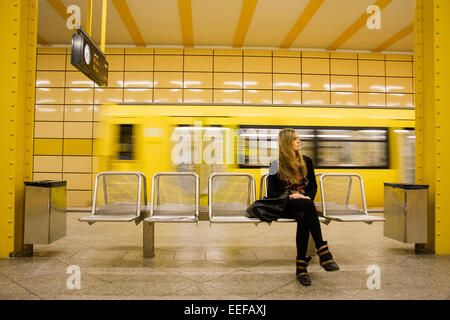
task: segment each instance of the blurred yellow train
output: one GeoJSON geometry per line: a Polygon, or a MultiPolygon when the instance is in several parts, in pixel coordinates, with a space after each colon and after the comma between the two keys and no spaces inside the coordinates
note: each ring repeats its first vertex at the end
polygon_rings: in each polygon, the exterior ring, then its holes
{"type": "Polygon", "coordinates": [[[95,144],[95,155],[99,157],[99,171],[141,171],[149,177],[158,172],[177,171],[188,171],[195,172],[200,175],[201,205],[206,205],[208,176],[213,172],[249,172],[255,177],[258,193],[260,175],[268,172],[269,163],[277,158],[277,135],[281,128],[290,127],[296,129],[302,141],[303,153],[312,157],[317,172],[357,173],[363,177],[368,207],[383,207],[383,182],[414,182],[414,110],[408,109],[345,108],[331,107],[189,105],[151,105],[122,104],[102,106],[101,129],[95,144]]]}

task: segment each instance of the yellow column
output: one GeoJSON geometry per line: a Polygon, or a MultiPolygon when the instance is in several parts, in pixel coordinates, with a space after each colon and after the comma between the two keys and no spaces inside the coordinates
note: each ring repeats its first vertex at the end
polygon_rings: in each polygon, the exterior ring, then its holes
{"type": "Polygon", "coordinates": [[[0,86],[1,107],[0,126],[1,155],[0,162],[0,258],[12,257],[23,250],[24,181],[32,180],[33,123],[34,119],[35,76],[36,62],[37,27],[37,0],[12,0],[10,1],[0,1],[0,22],[2,33],[2,49],[0,55],[1,70],[0,77],[1,81],[0,86]]]}
{"type": "Polygon", "coordinates": [[[102,9],[102,20],[101,39],[101,50],[104,54],[105,52],[106,36],[106,32],[107,14],[107,5],[108,1],[107,0],[103,0],[102,9]]]}
{"type": "Polygon", "coordinates": [[[91,36],[92,31],[92,25],[93,7],[93,0],[88,0],[87,16],[86,21],[86,31],[90,38],[92,35],[91,36]]]}
{"type": "Polygon", "coordinates": [[[428,196],[428,241],[427,248],[438,254],[450,254],[450,144],[448,138],[450,131],[449,119],[450,91],[448,87],[450,83],[450,0],[416,0],[414,31],[415,61],[415,93],[416,129],[416,183],[430,185],[428,196]]]}

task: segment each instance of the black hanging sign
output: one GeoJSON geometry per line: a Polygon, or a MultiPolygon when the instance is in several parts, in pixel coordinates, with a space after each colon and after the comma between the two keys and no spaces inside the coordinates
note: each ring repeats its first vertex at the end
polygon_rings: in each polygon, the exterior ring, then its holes
{"type": "Polygon", "coordinates": [[[89,36],[85,33],[81,27],[77,27],[77,34],[72,35],[71,62],[72,65],[79,70],[98,85],[101,86],[107,86],[108,82],[108,63],[104,54],[95,44],[89,36]]]}

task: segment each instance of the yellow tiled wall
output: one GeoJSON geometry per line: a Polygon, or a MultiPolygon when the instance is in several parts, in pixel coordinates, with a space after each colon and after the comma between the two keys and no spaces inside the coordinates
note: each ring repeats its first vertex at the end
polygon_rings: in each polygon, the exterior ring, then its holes
{"type": "Polygon", "coordinates": [[[70,65],[70,49],[60,48],[39,48],[37,59],[34,154],[34,179],[65,179],[68,184],[68,206],[90,206],[96,160],[93,157],[93,139],[101,104],[112,102],[159,103],[211,103],[272,105],[289,104],[305,104],[355,106],[413,107],[413,67],[412,56],[372,54],[255,50],[165,49],[107,49],[107,58],[110,67],[108,87],[100,88],[70,65]]]}

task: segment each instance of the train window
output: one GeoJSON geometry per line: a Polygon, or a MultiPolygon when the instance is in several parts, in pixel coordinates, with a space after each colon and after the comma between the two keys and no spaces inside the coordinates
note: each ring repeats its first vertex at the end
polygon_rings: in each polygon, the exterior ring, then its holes
{"type": "Polygon", "coordinates": [[[317,158],[314,165],[323,168],[388,168],[387,143],[387,138],[388,134],[386,129],[372,129],[368,128],[360,129],[341,129],[333,128],[331,129],[320,129],[316,130],[316,140],[317,158]]]}
{"type": "Polygon", "coordinates": [[[134,125],[130,124],[120,124],[119,131],[119,152],[118,156],[119,160],[132,160],[133,158],[133,130],[134,125]]]}
{"type": "MultiPolygon", "coordinates": [[[[387,128],[351,128],[329,127],[300,127],[288,126],[296,130],[302,142],[302,152],[313,160],[316,168],[388,168],[388,135],[387,128]]],[[[268,167],[272,161],[278,158],[278,132],[285,127],[279,126],[241,126],[238,133],[238,161],[239,167],[268,167]]]]}

